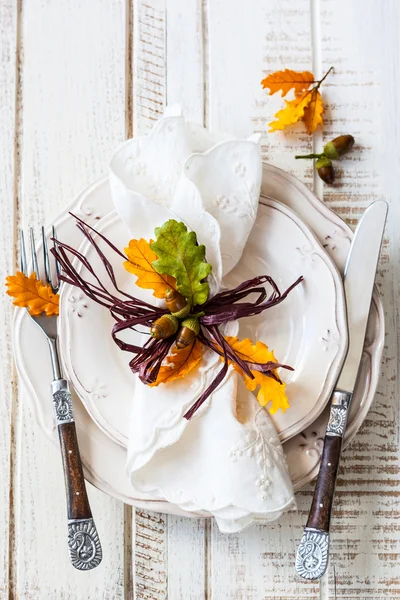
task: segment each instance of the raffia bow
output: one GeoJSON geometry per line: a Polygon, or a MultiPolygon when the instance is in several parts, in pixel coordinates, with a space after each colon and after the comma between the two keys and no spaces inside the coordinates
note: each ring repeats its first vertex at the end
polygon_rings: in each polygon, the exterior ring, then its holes
{"type": "MultiPolygon", "coordinates": [[[[134,354],[129,363],[132,372],[137,374],[143,383],[150,384],[156,381],[160,368],[170,351],[175,341],[175,337],[159,340],[151,337],[141,346],[131,344],[121,339],[121,333],[130,329],[136,330],[138,326],[150,328],[157,319],[168,313],[167,309],[154,306],[135,297],[121,290],[117,283],[112,265],[93,237],[92,232],[125,261],[126,257],[103,235],[72,214],[76,221],[77,227],[93,247],[103,264],[114,291],[112,292],[104,285],[85,256],[70,246],[58,240],[54,240],[55,246],[52,251],[62,267],[61,280],[78,288],[92,300],[108,309],[115,321],[111,334],[113,339],[121,350],[134,354]],[[90,281],[81,274],[85,268],[94,280],[90,281]],[[79,262],[76,268],[73,263],[75,258],[79,262]]],[[[293,369],[289,366],[273,362],[255,363],[243,358],[228,344],[219,328],[229,322],[245,317],[257,315],[268,309],[281,303],[287,296],[304,278],[300,277],[282,293],[272,278],[265,274],[245,281],[233,289],[220,292],[200,306],[192,308],[194,312],[200,311],[204,314],[199,317],[200,329],[197,339],[205,346],[220,355],[224,364],[212,382],[185,414],[185,419],[190,419],[223,380],[231,362],[239,368],[251,379],[255,378],[251,371],[258,371],[280,382],[276,372],[277,368],[293,369]],[[268,294],[264,287],[267,283],[273,290],[268,294]],[[249,301],[250,294],[256,294],[255,300],[249,301]]]]}

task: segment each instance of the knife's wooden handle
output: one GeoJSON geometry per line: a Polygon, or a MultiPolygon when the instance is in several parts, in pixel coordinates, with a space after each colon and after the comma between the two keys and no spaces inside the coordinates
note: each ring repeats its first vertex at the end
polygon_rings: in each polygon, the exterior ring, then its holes
{"type": "Polygon", "coordinates": [[[306,527],[329,532],[329,528],[334,496],[337,474],[340,460],[340,456],[342,444],[342,437],[325,435],[324,445],[320,468],[317,480],[311,507],[306,527]]]}
{"type": "Polygon", "coordinates": [[[52,384],[53,403],[61,450],[67,499],[68,527],[68,544],[72,565],[79,570],[89,570],[98,566],[102,559],[102,550],[96,527],[92,515],[86,489],[73,414],[71,394],[66,379],[56,379],[52,384]]]}
{"type": "Polygon", "coordinates": [[[336,390],[332,395],[329,421],[327,426],[320,468],[315,487],[313,499],[306,527],[326,532],[329,532],[330,521],[336,483],[337,474],[340,461],[343,437],[347,421],[351,398],[351,393],[336,390]]]}
{"type": "Polygon", "coordinates": [[[333,394],[331,402],[330,416],[326,432],[320,468],[316,483],[311,507],[306,527],[297,551],[296,562],[296,571],[302,577],[310,580],[319,579],[324,573],[328,564],[329,550],[329,529],[337,475],[339,465],[344,433],[351,400],[351,393],[336,390],[333,394]]]}

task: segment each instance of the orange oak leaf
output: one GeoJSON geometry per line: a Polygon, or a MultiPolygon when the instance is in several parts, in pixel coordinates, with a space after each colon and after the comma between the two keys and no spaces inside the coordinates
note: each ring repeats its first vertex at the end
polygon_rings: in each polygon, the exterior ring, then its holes
{"type": "Polygon", "coordinates": [[[151,387],[159,385],[161,383],[167,383],[185,376],[198,364],[202,356],[203,350],[203,345],[197,339],[189,346],[180,350],[175,346],[174,346],[171,354],[167,357],[167,365],[161,366],[157,379],[154,383],[151,384],[151,387]]]}
{"type": "Polygon", "coordinates": [[[308,106],[312,99],[312,91],[307,91],[297,96],[291,101],[285,101],[286,106],[275,114],[276,121],[269,122],[270,132],[284,129],[288,126],[293,124],[303,118],[306,107],[308,106]]]}
{"type": "Polygon", "coordinates": [[[19,307],[23,307],[28,309],[31,315],[36,316],[44,313],[48,316],[59,315],[59,295],[52,292],[50,285],[46,285],[36,278],[36,274],[32,273],[29,277],[21,272],[17,272],[16,275],[6,277],[7,294],[15,299],[13,304],[19,307]]]}
{"type": "Polygon", "coordinates": [[[322,98],[321,94],[318,89],[314,88],[311,93],[311,99],[308,105],[305,107],[304,112],[302,119],[305,124],[308,134],[311,134],[323,123],[322,116],[324,112],[324,107],[322,98]]]}
{"type": "Polygon", "coordinates": [[[286,95],[291,89],[295,89],[295,93],[301,93],[308,89],[313,82],[314,84],[314,75],[308,71],[299,72],[288,69],[275,72],[269,75],[260,82],[262,86],[269,89],[269,96],[281,90],[282,97],[286,95]]]}
{"type": "Polygon", "coordinates": [[[161,275],[154,270],[152,263],[158,258],[149,245],[154,242],[142,239],[138,240],[130,239],[129,246],[124,250],[128,260],[123,263],[126,270],[131,273],[137,276],[136,284],[143,289],[153,289],[153,295],[157,298],[164,298],[168,288],[176,289],[176,280],[172,277],[168,275],[161,275]]]}
{"type": "MultiPolygon", "coordinates": [[[[286,393],[286,384],[276,380],[256,370],[251,370],[254,380],[245,375],[238,365],[233,364],[233,366],[244,378],[245,385],[251,391],[255,391],[258,387],[257,398],[258,403],[262,406],[267,406],[270,402],[269,413],[275,414],[279,408],[284,412],[290,407],[286,393]]],[[[275,357],[274,353],[262,342],[258,340],[255,344],[249,339],[240,340],[236,337],[225,337],[226,340],[235,351],[238,356],[254,363],[259,363],[278,362],[275,357]]],[[[275,369],[274,374],[278,376],[275,369]]]]}

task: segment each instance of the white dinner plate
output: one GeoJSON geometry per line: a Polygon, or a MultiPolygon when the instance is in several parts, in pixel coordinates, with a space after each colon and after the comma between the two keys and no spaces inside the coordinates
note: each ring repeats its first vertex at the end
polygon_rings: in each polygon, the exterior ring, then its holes
{"type": "MultiPolygon", "coordinates": [[[[177,514],[183,514],[181,510],[165,502],[155,501],[145,495],[132,495],[130,484],[125,472],[126,451],[102,432],[89,416],[78,395],[74,393],[74,410],[85,477],[94,485],[105,492],[127,503],[135,506],[177,514]]],[[[278,200],[292,208],[313,231],[342,273],[352,237],[351,229],[334,213],[316,198],[308,188],[294,177],[273,166],[264,165],[262,193],[278,200]]],[[[54,425],[49,385],[51,378],[51,368],[46,340],[23,309],[17,309],[15,313],[14,330],[14,343],[16,363],[26,399],[30,403],[34,416],[44,432],[54,443],[58,444],[57,433],[54,425]]],[[[360,427],[372,402],[377,387],[384,341],[384,321],[382,304],[375,289],[358,381],[353,397],[345,439],[345,444],[349,443],[360,427]]],[[[328,418],[328,408],[325,409],[318,419],[283,445],[295,490],[299,489],[314,478],[318,471],[323,439],[328,418]]],[[[112,209],[108,181],[104,179],[88,188],[66,208],[55,222],[60,237],[71,240],[72,245],[78,245],[80,236],[68,215],[69,209],[92,226],[112,209]]]]}
{"type": "MultiPolygon", "coordinates": [[[[285,413],[279,410],[272,418],[282,442],[300,432],[317,418],[325,406],[338,375],[347,349],[347,329],[342,281],[337,269],[312,233],[291,210],[274,200],[263,197],[261,201],[255,225],[239,263],[223,282],[232,289],[244,281],[260,275],[270,275],[283,291],[302,275],[304,279],[282,303],[257,316],[240,320],[238,337],[264,341],[274,351],[278,361],[293,367],[293,372],[281,369],[280,375],[286,383],[290,407],[285,413]],[[326,339],[329,331],[331,343],[326,339]]],[[[136,386],[142,385],[131,372],[128,364],[133,355],[121,351],[111,338],[111,331],[115,322],[108,310],[88,298],[76,287],[64,285],[60,301],[60,349],[66,376],[72,383],[92,418],[105,433],[124,447],[128,446],[130,413],[136,386]]],[[[155,300],[151,290],[144,290],[135,285],[136,278],[126,271],[120,256],[109,249],[106,255],[112,266],[120,289],[147,302],[155,304],[155,300]]],[[[130,237],[127,227],[113,211],[98,223],[96,229],[122,251],[128,244],[130,237]]],[[[85,240],[80,250],[102,280],[110,283],[100,258],[92,245],[85,240]]],[[[197,400],[199,392],[184,385],[182,380],[166,385],[177,388],[176,393],[188,396],[185,404],[189,405],[197,400]]],[[[130,343],[141,345],[148,337],[132,332],[130,343]]],[[[89,272],[82,270],[82,275],[87,277],[89,272]]]]}

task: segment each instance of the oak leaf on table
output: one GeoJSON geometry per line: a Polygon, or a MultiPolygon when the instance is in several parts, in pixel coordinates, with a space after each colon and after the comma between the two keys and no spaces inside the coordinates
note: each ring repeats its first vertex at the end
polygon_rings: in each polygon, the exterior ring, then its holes
{"type": "Polygon", "coordinates": [[[314,75],[308,71],[299,72],[288,69],[275,72],[270,74],[261,81],[262,86],[269,89],[269,96],[281,90],[282,97],[286,95],[291,89],[294,89],[295,93],[299,94],[307,90],[314,81],[314,75]]]}
{"type": "Polygon", "coordinates": [[[185,377],[200,361],[203,353],[203,345],[197,339],[189,346],[180,350],[175,346],[174,346],[171,353],[167,358],[167,365],[162,365],[155,382],[151,384],[151,387],[159,385],[161,383],[167,383],[177,379],[185,377]]]}
{"type": "Polygon", "coordinates": [[[269,123],[270,128],[270,132],[284,129],[288,126],[296,123],[304,117],[306,109],[312,100],[313,91],[306,91],[289,101],[285,100],[286,106],[274,115],[277,120],[269,123]]]}
{"type": "Polygon", "coordinates": [[[19,307],[27,308],[32,316],[37,316],[44,314],[51,316],[59,314],[59,295],[53,293],[50,286],[37,279],[36,273],[32,273],[29,277],[20,271],[15,274],[6,278],[7,294],[15,299],[13,304],[19,307]]]}
{"type": "MultiPolygon", "coordinates": [[[[286,384],[256,370],[249,369],[254,376],[254,380],[244,374],[241,368],[237,365],[232,363],[235,370],[243,376],[245,385],[251,391],[255,391],[258,387],[257,400],[260,405],[264,407],[271,403],[271,406],[267,408],[271,414],[275,414],[280,408],[284,413],[290,407],[286,393],[286,384]]],[[[236,337],[225,337],[226,340],[239,357],[253,363],[278,363],[274,354],[263,342],[257,341],[255,344],[248,338],[240,340],[236,337]]],[[[276,368],[272,371],[279,380],[276,368]]]]}
{"type": "Polygon", "coordinates": [[[124,250],[128,260],[123,263],[126,270],[131,273],[137,276],[136,285],[144,289],[153,289],[153,295],[157,298],[164,298],[167,289],[171,288],[176,289],[176,281],[172,276],[159,274],[151,264],[159,258],[152,249],[150,245],[152,241],[149,242],[142,238],[139,240],[131,239],[128,246],[124,250]]]}
{"type": "Polygon", "coordinates": [[[322,125],[323,121],[322,116],[324,112],[324,107],[323,103],[322,96],[318,89],[314,88],[311,93],[311,97],[310,101],[304,109],[304,113],[302,119],[305,124],[308,133],[311,134],[317,129],[319,125],[322,125]]]}

